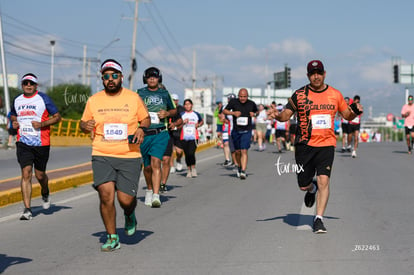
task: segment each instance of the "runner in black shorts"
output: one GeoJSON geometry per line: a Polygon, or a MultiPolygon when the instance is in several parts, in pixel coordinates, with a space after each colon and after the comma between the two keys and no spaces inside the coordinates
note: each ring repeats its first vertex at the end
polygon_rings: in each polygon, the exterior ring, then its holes
{"type": "Polygon", "coordinates": [[[23,93],[14,98],[10,115],[10,119],[12,128],[18,131],[16,146],[17,159],[21,168],[21,189],[24,207],[20,220],[32,220],[31,204],[33,165],[34,167],[34,174],[41,187],[42,203],[43,209],[48,209],[51,204],[48,182],[48,177],[46,173],[46,168],[49,156],[50,148],[50,126],[59,122],[61,117],[56,106],[48,95],[37,90],[38,79],[34,74],[30,73],[23,76],[21,82],[23,93]]]}
{"type": "Polygon", "coordinates": [[[301,187],[306,187],[312,182],[315,175],[315,170],[317,176],[321,175],[325,175],[330,177],[331,173],[331,168],[333,163],[335,150],[335,146],[317,147],[313,147],[305,145],[297,145],[295,151],[295,156],[296,162],[299,168],[297,169],[302,169],[303,172],[298,174],[298,185],[301,187]]]}
{"type": "Polygon", "coordinates": [[[304,199],[305,206],[312,207],[316,200],[316,214],[313,225],[313,229],[315,233],[323,233],[327,232],[323,222],[323,217],[327,204],[329,196],[329,186],[330,178],[334,156],[334,149],[336,145],[336,137],[334,131],[334,120],[338,111],[346,120],[352,120],[358,115],[362,113],[362,106],[356,103],[348,106],[340,92],[334,88],[324,83],[326,74],[322,62],[318,60],[309,61],[307,68],[309,84],[295,91],[289,99],[285,109],[280,113],[276,108],[271,116],[279,121],[287,121],[295,113],[297,113],[297,127],[295,143],[295,157],[298,168],[298,184],[301,190],[306,191],[304,199]],[[316,173],[316,180],[313,179],[316,173]],[[318,197],[315,196],[318,190],[318,197]]]}
{"type": "MultiPolygon", "coordinates": [[[[177,113],[174,117],[170,118],[168,126],[169,130],[170,138],[162,160],[162,170],[160,190],[161,193],[167,192],[167,186],[166,184],[170,173],[174,167],[172,165],[173,161],[172,156],[174,144],[175,135],[176,129],[182,125],[182,121],[181,116],[179,112],[177,112],[177,113]]],[[[173,93],[172,97],[176,105],[177,103],[175,101],[178,101],[178,95],[174,94],[173,93]]]]}

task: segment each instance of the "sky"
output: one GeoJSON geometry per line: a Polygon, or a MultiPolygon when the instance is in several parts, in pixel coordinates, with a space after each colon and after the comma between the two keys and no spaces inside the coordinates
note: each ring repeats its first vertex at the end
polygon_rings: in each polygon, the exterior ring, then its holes
{"type": "MultiPolygon", "coordinates": [[[[142,73],[147,68],[154,65],[162,70],[163,82],[170,92],[183,96],[185,88],[191,88],[194,63],[196,74],[196,87],[211,87],[215,81],[219,97],[223,87],[265,88],[267,82],[273,80],[273,73],[283,71],[286,64],[291,68],[292,89],[297,89],[308,83],[306,75],[306,65],[310,60],[319,59],[324,63],[327,74],[325,82],[338,89],[346,96],[360,95],[366,117],[391,113],[398,115],[405,100],[405,90],[413,87],[393,83],[392,64],[412,64],[414,60],[414,38],[412,34],[412,12],[414,8],[414,1],[353,0],[343,1],[321,0],[308,1],[300,0],[291,1],[265,0],[248,1],[244,0],[139,0],[136,46],[137,70],[134,74],[133,89],[142,88],[142,73]]],[[[91,85],[93,91],[103,87],[97,75],[100,60],[111,58],[118,60],[124,67],[124,86],[129,87],[128,78],[130,74],[135,2],[123,0],[74,0],[68,1],[46,0],[0,0],[0,6],[7,73],[23,74],[29,72],[35,73],[41,82],[40,89],[45,90],[51,83],[52,58],[50,41],[54,40],[53,83],[82,83],[84,48],[91,65],[85,81],[91,85]]]]}

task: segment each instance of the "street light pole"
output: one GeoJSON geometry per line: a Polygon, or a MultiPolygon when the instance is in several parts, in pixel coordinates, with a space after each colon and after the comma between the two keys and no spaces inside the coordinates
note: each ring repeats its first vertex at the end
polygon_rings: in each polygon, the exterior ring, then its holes
{"type": "Polygon", "coordinates": [[[7,78],[7,74],[5,58],[4,47],[3,39],[2,22],[1,15],[0,18],[0,43],[1,57],[2,63],[3,79],[4,93],[5,99],[5,103],[6,113],[7,115],[10,111],[10,101],[7,78]]]}
{"type": "Polygon", "coordinates": [[[132,90],[133,88],[134,80],[134,76],[137,66],[135,57],[136,45],[137,28],[138,18],[138,12],[139,0],[135,0],[134,22],[133,35],[132,40],[131,59],[131,70],[129,78],[129,89],[132,90]]]}
{"type": "Polygon", "coordinates": [[[101,74],[100,73],[101,53],[106,49],[112,45],[114,43],[120,40],[120,38],[116,38],[111,41],[105,46],[100,50],[98,51],[97,56],[97,64],[98,62],[97,68],[98,66],[97,73],[96,91],[97,92],[99,92],[99,86],[101,74]]]}
{"type": "Polygon", "coordinates": [[[50,86],[51,90],[53,90],[54,80],[54,51],[55,41],[53,40],[50,41],[51,49],[51,75],[50,86]]]}

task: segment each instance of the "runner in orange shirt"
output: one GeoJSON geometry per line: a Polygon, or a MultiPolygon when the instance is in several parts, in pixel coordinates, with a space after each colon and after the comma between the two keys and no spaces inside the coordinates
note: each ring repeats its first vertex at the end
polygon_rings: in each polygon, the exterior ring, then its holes
{"type": "Polygon", "coordinates": [[[93,187],[98,191],[100,202],[100,211],[107,234],[107,242],[101,246],[101,251],[112,251],[120,248],[119,236],[116,232],[116,222],[115,193],[124,212],[125,220],[125,235],[130,236],[135,233],[137,224],[135,215],[136,201],[136,195],[142,166],[140,146],[144,138],[144,129],[150,126],[150,118],[146,107],[139,95],[132,91],[122,87],[122,66],[116,61],[110,58],[102,63],[101,70],[104,89],[90,97],[87,102],[81,121],[81,129],[87,133],[93,132],[92,153],[92,166],[94,181],[93,187]]]}
{"type": "Polygon", "coordinates": [[[280,121],[287,121],[295,113],[297,113],[297,125],[295,145],[295,158],[297,164],[300,168],[297,174],[298,184],[301,190],[307,191],[304,199],[306,207],[312,207],[315,201],[316,193],[318,191],[316,210],[316,214],[313,225],[313,229],[315,233],[325,233],[326,229],[323,223],[323,217],[327,204],[329,196],[329,184],[331,171],[334,158],[334,149],[336,145],[336,137],[334,131],[334,118],[338,111],[346,120],[351,120],[362,112],[362,106],[358,104],[347,105],[340,91],[324,83],[326,72],[321,61],[317,60],[313,60],[308,63],[307,68],[307,76],[310,82],[309,84],[295,91],[293,95],[289,99],[285,109],[279,113],[276,108],[270,116],[280,121]],[[316,183],[314,178],[316,172],[316,183]]]}

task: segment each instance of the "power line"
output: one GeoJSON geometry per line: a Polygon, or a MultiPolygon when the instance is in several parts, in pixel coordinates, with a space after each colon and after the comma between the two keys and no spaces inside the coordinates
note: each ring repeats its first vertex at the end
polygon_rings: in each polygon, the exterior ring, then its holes
{"type": "MultiPolygon", "coordinates": [[[[185,66],[178,57],[170,45],[168,39],[164,36],[162,31],[159,25],[155,19],[151,11],[148,7],[146,7],[148,12],[153,20],[154,23],[162,38],[169,50],[170,50],[177,61],[177,63],[181,65],[184,69],[186,68],[185,66]]],[[[162,18],[161,15],[160,17],[162,18]]]]}
{"type": "MultiPolygon", "coordinates": [[[[161,14],[159,10],[155,4],[155,2],[152,2],[153,5],[158,15],[158,18],[160,18],[164,26],[164,27],[167,31],[173,41],[176,45],[180,52],[181,50],[182,52],[182,47],[180,46],[166,23],[163,18],[164,18],[161,14]]],[[[188,63],[189,64],[191,64],[191,61],[184,55],[182,55],[184,58],[188,63]]]]}

